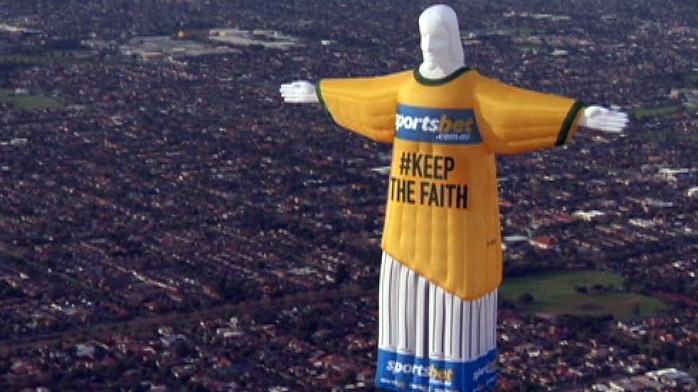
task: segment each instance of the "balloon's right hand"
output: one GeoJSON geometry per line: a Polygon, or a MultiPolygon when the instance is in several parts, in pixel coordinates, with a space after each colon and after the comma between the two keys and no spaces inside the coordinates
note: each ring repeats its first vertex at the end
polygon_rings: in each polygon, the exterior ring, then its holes
{"type": "Polygon", "coordinates": [[[618,133],[622,132],[629,122],[628,115],[624,112],[595,105],[593,105],[585,108],[579,121],[580,126],[605,132],[618,133]]]}
{"type": "Polygon", "coordinates": [[[318,103],[319,101],[314,84],[306,81],[295,81],[287,84],[282,84],[279,90],[285,102],[292,103],[318,103]]]}

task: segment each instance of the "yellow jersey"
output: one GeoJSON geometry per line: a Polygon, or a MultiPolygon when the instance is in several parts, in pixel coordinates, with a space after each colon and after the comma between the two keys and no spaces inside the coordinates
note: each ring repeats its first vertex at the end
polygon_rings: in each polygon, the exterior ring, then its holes
{"type": "Polygon", "coordinates": [[[463,68],[450,76],[437,81],[422,78],[417,70],[376,77],[340,79],[323,79],[317,85],[318,96],[331,116],[339,125],[378,141],[394,144],[383,236],[383,251],[449,292],[467,300],[479,298],[499,286],[502,278],[502,254],[495,154],[513,154],[561,145],[569,141],[575,133],[577,117],[584,105],[574,99],[518,88],[483,76],[474,70],[463,68]]]}

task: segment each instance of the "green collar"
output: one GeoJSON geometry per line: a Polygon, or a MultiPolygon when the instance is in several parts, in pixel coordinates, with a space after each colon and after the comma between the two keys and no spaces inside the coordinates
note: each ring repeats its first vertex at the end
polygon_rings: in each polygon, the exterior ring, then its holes
{"type": "Polygon", "coordinates": [[[416,80],[421,84],[432,86],[442,85],[447,83],[457,78],[466,72],[471,70],[471,68],[465,66],[460,68],[451,74],[443,78],[437,79],[429,79],[422,76],[419,71],[419,67],[415,68],[413,72],[416,80]]]}

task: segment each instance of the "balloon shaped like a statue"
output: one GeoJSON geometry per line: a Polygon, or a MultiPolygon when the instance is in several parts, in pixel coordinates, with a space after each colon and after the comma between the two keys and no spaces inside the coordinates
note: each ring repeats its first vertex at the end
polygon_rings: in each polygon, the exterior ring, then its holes
{"type": "Polygon", "coordinates": [[[495,154],[513,154],[564,145],[570,141],[579,127],[608,132],[621,132],[629,121],[625,113],[598,106],[587,106],[575,99],[522,89],[489,78],[466,66],[456,14],[449,6],[436,5],[425,9],[419,19],[423,61],[416,69],[383,76],[321,80],[315,85],[303,80],[282,85],[280,91],[285,103],[321,103],[340,126],[381,142],[392,143],[393,151],[382,245],[383,252],[380,282],[377,387],[391,390],[485,391],[495,389],[497,380],[496,315],[498,288],[502,280],[502,253],[495,154]]]}

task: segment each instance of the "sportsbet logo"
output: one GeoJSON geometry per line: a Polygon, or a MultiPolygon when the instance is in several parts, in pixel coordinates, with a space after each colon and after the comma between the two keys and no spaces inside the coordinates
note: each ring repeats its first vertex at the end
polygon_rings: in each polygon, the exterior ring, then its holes
{"type": "Polygon", "coordinates": [[[405,374],[408,375],[414,375],[418,377],[428,377],[433,381],[449,385],[453,382],[455,377],[453,369],[445,369],[439,368],[434,365],[425,365],[405,363],[393,360],[388,361],[386,370],[395,375],[405,374]]]}
{"type": "Polygon", "coordinates": [[[440,118],[432,118],[428,116],[425,116],[421,118],[397,114],[396,117],[396,129],[416,130],[420,130],[424,132],[441,132],[445,133],[452,132],[460,133],[467,132],[473,132],[475,128],[474,125],[474,119],[470,118],[463,120],[455,120],[444,113],[440,118]]]}
{"type": "Polygon", "coordinates": [[[425,141],[436,143],[471,144],[482,142],[478,129],[473,110],[469,109],[444,109],[424,108],[406,105],[399,105],[395,123],[397,137],[404,140],[425,141]]]}

